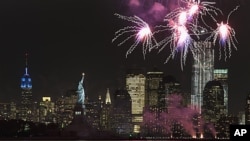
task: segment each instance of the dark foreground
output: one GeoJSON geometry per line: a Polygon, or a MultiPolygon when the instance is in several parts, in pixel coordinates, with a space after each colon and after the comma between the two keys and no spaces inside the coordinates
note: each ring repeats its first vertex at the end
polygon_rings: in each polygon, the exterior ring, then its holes
{"type": "Polygon", "coordinates": [[[134,141],[139,140],[154,140],[175,141],[230,141],[230,139],[152,139],[142,138],[138,139],[132,138],[85,138],[69,137],[27,137],[23,138],[0,138],[1,141],[3,140],[4,141],[37,141],[35,140],[44,141],[52,141],[56,140],[58,141],[62,140],[79,141],[96,140],[117,140],[115,141],[124,140],[130,140],[134,141]]]}

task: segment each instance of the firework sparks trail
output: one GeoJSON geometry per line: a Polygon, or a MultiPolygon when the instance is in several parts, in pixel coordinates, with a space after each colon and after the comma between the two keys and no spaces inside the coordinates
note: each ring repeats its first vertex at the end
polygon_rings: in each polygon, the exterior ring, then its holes
{"type": "Polygon", "coordinates": [[[220,60],[222,55],[221,50],[223,47],[225,54],[225,62],[226,60],[226,59],[231,57],[231,51],[232,45],[237,51],[237,48],[235,42],[237,42],[237,40],[235,36],[235,30],[231,27],[228,24],[229,18],[231,14],[239,8],[239,6],[238,5],[235,9],[230,12],[227,18],[227,22],[224,24],[223,22],[219,23],[221,24],[217,23],[217,29],[213,31],[211,35],[206,39],[209,40],[212,38],[214,45],[218,39],[219,41],[219,58],[220,60]],[[228,51],[228,56],[227,54],[228,51]]]}
{"type": "Polygon", "coordinates": [[[193,0],[194,1],[182,1],[185,3],[186,7],[180,7],[178,8],[166,15],[164,21],[165,21],[169,22],[168,23],[165,30],[164,26],[158,26],[156,27],[164,28],[163,29],[156,30],[154,34],[164,31],[169,31],[173,34],[171,36],[166,38],[160,42],[159,42],[158,46],[162,45],[162,48],[158,51],[160,51],[167,46],[170,45],[171,52],[170,56],[166,59],[165,63],[167,63],[170,59],[171,58],[173,59],[176,53],[180,52],[181,60],[180,58],[181,64],[181,69],[183,69],[183,65],[185,65],[187,54],[189,50],[190,50],[192,54],[195,59],[197,58],[194,52],[195,46],[193,45],[194,39],[190,36],[193,36],[199,39],[199,36],[207,33],[208,29],[206,28],[212,29],[212,27],[208,25],[205,21],[203,17],[208,14],[213,20],[213,21],[217,22],[214,16],[212,15],[218,15],[218,13],[222,13],[222,11],[215,7],[211,5],[216,4],[212,2],[203,2],[197,1],[197,2],[193,0]],[[202,22],[206,27],[198,26],[198,22],[199,16],[202,22]]]}
{"type": "Polygon", "coordinates": [[[121,29],[116,32],[115,31],[115,36],[112,41],[113,42],[117,40],[119,38],[127,33],[133,33],[133,34],[125,38],[125,40],[124,40],[117,45],[120,46],[122,45],[132,38],[135,38],[135,42],[131,45],[127,52],[126,56],[132,53],[135,48],[141,43],[142,43],[142,46],[144,58],[148,50],[149,53],[153,47],[153,41],[156,45],[157,43],[154,37],[148,24],[140,18],[137,16],[130,17],[124,16],[117,14],[115,14],[115,15],[124,20],[126,20],[134,23],[138,26],[128,26],[121,29]]]}
{"type": "MultiPolygon", "coordinates": [[[[232,45],[237,50],[235,43],[237,41],[235,37],[235,32],[233,28],[228,25],[228,21],[224,24],[223,22],[219,23],[216,18],[219,14],[223,16],[223,11],[214,6],[217,2],[212,2],[197,0],[179,0],[178,3],[179,7],[166,14],[163,20],[168,25],[159,25],[155,26],[153,33],[148,24],[137,16],[132,17],[128,17],[117,14],[116,15],[120,18],[134,23],[138,26],[131,26],[125,27],[119,30],[115,33],[115,37],[112,42],[121,36],[125,35],[127,33],[134,33],[118,44],[118,46],[122,45],[130,39],[134,37],[136,38],[135,42],[131,46],[127,52],[126,56],[129,54],[142,42],[143,47],[143,51],[144,59],[147,52],[149,52],[153,49],[159,49],[160,53],[164,48],[169,47],[171,52],[167,58],[165,62],[166,64],[172,57],[172,59],[180,52],[181,70],[185,64],[188,52],[190,51],[194,59],[198,59],[195,54],[195,50],[200,52],[200,49],[194,46],[194,42],[200,39],[201,36],[207,36],[206,41],[212,40],[214,44],[218,39],[220,47],[220,57],[221,55],[221,48],[224,47],[225,56],[225,60],[231,56],[231,49],[232,45]],[[157,34],[163,32],[168,32],[172,34],[157,42],[154,36],[157,34]],[[206,23],[205,17],[210,18],[212,22],[216,25],[216,23],[218,28],[214,29],[213,26],[206,23]],[[227,52],[229,54],[227,57],[227,52]]],[[[228,19],[232,13],[238,9],[238,5],[228,16],[228,19]]]]}
{"type": "Polygon", "coordinates": [[[182,24],[177,24],[173,21],[170,21],[170,23],[166,29],[164,29],[164,26],[159,26],[159,28],[163,27],[163,29],[157,31],[153,34],[164,31],[169,30],[172,32],[171,36],[168,37],[159,42],[155,48],[159,47],[160,46],[159,52],[161,52],[169,43],[170,47],[171,53],[167,59],[166,59],[165,63],[167,63],[172,57],[172,60],[179,51],[181,55],[181,60],[180,58],[181,63],[181,67],[183,70],[183,63],[185,66],[186,56],[187,58],[188,49],[190,49],[194,55],[193,51],[191,50],[195,47],[192,44],[193,40],[188,32],[188,29],[182,24]]]}

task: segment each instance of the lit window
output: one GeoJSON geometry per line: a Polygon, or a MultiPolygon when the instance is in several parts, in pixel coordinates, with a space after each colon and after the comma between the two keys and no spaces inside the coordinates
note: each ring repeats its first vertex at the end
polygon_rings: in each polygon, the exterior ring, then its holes
{"type": "Polygon", "coordinates": [[[76,110],[75,115],[81,115],[81,111],[77,111],[76,110]]]}

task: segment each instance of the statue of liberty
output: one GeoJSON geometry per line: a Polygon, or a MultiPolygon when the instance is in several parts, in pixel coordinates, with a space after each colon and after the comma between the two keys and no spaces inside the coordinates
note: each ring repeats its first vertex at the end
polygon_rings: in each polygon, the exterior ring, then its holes
{"type": "Polygon", "coordinates": [[[78,95],[77,103],[82,105],[84,108],[85,94],[85,93],[83,85],[84,75],[86,74],[82,73],[82,79],[79,81],[77,93],[78,95]]]}

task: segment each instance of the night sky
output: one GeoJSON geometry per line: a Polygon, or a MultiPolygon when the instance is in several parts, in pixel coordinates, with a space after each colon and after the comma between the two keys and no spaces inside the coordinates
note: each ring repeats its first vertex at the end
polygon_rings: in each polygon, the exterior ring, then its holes
{"type": "MultiPolygon", "coordinates": [[[[41,96],[50,96],[55,99],[70,89],[76,89],[81,77],[82,72],[86,73],[85,80],[85,88],[87,96],[94,99],[99,95],[104,96],[108,87],[112,92],[117,88],[124,87],[125,80],[124,76],[126,69],[134,66],[143,67],[145,71],[150,71],[155,66],[157,67],[167,75],[173,75],[181,84],[184,90],[190,92],[191,80],[191,64],[192,58],[189,56],[183,70],[181,70],[179,58],[171,60],[166,65],[164,63],[169,54],[162,52],[158,53],[154,51],[146,55],[144,60],[140,46],[131,54],[126,58],[126,52],[129,47],[130,43],[120,46],[111,42],[114,36],[114,32],[127,25],[127,23],[113,15],[117,13],[128,16],[132,16],[134,14],[143,15],[147,21],[152,18],[150,14],[146,14],[146,9],[134,9],[128,6],[129,0],[28,0],[0,0],[0,47],[1,51],[0,60],[0,102],[18,101],[20,97],[20,80],[25,71],[25,53],[28,52],[28,61],[29,73],[32,79],[33,87],[33,95],[36,100],[41,100],[41,96]]],[[[250,29],[250,18],[249,14],[250,3],[246,0],[219,0],[217,4],[223,5],[222,9],[226,11],[226,15],[240,3],[240,8],[230,16],[229,24],[235,29],[238,42],[237,46],[238,50],[232,49],[232,56],[226,62],[218,57],[218,49],[215,48],[215,68],[229,68],[229,112],[236,113],[244,108],[246,95],[250,93],[250,65],[249,61],[250,47],[249,37],[250,29]]],[[[159,21],[155,19],[147,22],[154,23],[159,21]]]]}

